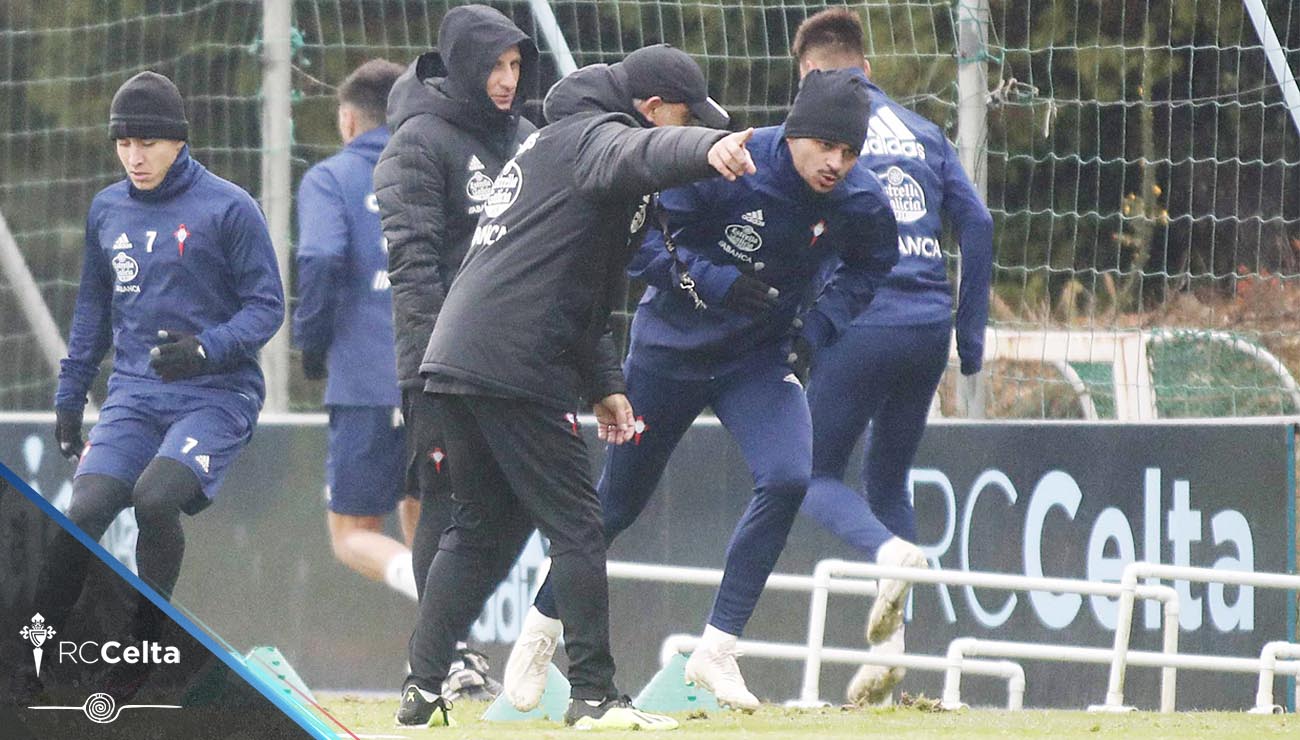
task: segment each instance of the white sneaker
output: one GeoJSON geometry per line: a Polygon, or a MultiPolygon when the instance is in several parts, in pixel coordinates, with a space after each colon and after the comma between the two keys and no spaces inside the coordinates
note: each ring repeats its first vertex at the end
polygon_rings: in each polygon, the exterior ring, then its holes
{"type": "MultiPolygon", "coordinates": [[[[901,667],[890,667],[864,663],[856,672],[849,683],[846,693],[849,702],[859,705],[876,705],[885,702],[891,697],[893,689],[905,677],[906,670],[901,667]]],[[[901,655],[904,651],[904,629],[901,625],[887,641],[872,646],[870,650],[871,654],[901,655]]]]}
{"type": "Polygon", "coordinates": [[[712,692],[720,703],[751,713],[760,707],[760,702],[747,688],[736,661],[737,652],[736,647],[737,637],[723,632],[710,625],[706,627],[703,637],[687,662],[684,671],[685,681],[694,683],[712,692]]]}
{"type": "MultiPolygon", "coordinates": [[[[877,594],[871,608],[866,628],[866,641],[873,645],[887,641],[903,623],[903,611],[910,588],[911,582],[897,579],[879,578],[877,586],[877,594]]],[[[929,562],[919,547],[897,537],[893,537],[881,546],[877,552],[876,563],[881,565],[911,567],[929,567],[929,562]]]]}
{"type": "Polygon", "coordinates": [[[641,711],[633,706],[627,697],[623,696],[602,701],[590,700],[571,700],[565,715],[565,724],[580,730],[625,730],[664,731],[678,729],[679,723],[669,716],[641,711]]]}
{"type": "Polygon", "coordinates": [[[504,670],[503,682],[505,695],[513,707],[520,712],[528,712],[539,705],[546,686],[549,668],[563,629],[561,621],[546,616],[531,606],[521,626],[521,632],[510,654],[504,670]]]}

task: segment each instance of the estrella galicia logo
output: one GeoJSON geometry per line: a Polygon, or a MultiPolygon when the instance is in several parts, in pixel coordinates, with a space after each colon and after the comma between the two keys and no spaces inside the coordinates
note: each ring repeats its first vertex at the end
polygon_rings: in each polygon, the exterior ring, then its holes
{"type": "Polygon", "coordinates": [[[466,184],[466,193],[468,198],[475,202],[481,202],[488,199],[492,191],[493,181],[481,172],[475,172],[468,180],[466,184]]]}
{"type": "Polygon", "coordinates": [[[927,212],[924,190],[915,179],[898,166],[890,166],[885,173],[878,175],[882,188],[889,199],[898,224],[913,223],[924,217],[927,212]]]}
{"type": "Polygon", "coordinates": [[[523,177],[520,166],[512,159],[506,165],[493,183],[493,187],[484,206],[484,213],[490,218],[498,217],[514,204],[517,199],[523,183],[523,177]]]}
{"type": "Polygon", "coordinates": [[[31,625],[23,627],[20,632],[21,637],[31,643],[33,647],[33,657],[36,674],[39,678],[43,657],[43,645],[47,639],[53,637],[56,633],[54,627],[45,625],[45,618],[38,612],[31,619],[31,625]]]}
{"type": "Polygon", "coordinates": [[[117,252],[111,260],[111,265],[119,282],[124,283],[128,283],[135,280],[139,272],[139,266],[136,260],[124,252],[117,252]]]}
{"type": "Polygon", "coordinates": [[[737,249],[743,252],[752,252],[760,248],[762,244],[762,238],[752,225],[746,224],[731,224],[726,227],[725,234],[728,242],[737,249]]]}

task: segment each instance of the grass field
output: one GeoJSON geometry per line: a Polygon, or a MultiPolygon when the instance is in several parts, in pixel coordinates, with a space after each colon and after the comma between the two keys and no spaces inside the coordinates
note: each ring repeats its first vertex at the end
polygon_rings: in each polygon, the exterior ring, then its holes
{"type": "MultiPolygon", "coordinates": [[[[752,715],[730,712],[678,716],[682,729],[663,735],[671,740],[738,738],[816,738],[822,740],[860,738],[868,736],[915,738],[975,738],[1000,737],[1087,738],[1103,735],[1131,738],[1249,738],[1295,736],[1300,733],[1300,718],[1289,716],[1264,716],[1221,712],[1162,714],[1143,712],[1121,715],[1095,715],[1079,711],[1028,710],[1014,713],[1000,710],[971,710],[959,712],[939,712],[910,707],[805,710],[768,707],[752,715]]],[[[487,705],[462,701],[453,707],[452,715],[458,725],[451,728],[396,728],[393,718],[398,701],[365,699],[343,695],[322,696],[326,709],[358,736],[458,740],[513,740],[517,738],[562,739],[579,733],[551,722],[490,723],[479,720],[487,705]]],[[[599,732],[601,738],[645,737],[643,733],[620,732],[599,732]]]]}

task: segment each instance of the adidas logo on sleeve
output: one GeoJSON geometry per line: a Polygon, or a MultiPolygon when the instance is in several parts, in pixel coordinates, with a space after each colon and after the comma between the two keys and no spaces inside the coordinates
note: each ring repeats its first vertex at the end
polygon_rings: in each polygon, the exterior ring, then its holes
{"type": "Polygon", "coordinates": [[[924,147],[893,110],[887,107],[879,106],[869,120],[869,128],[867,140],[862,154],[902,156],[924,160],[926,156],[924,147]]]}

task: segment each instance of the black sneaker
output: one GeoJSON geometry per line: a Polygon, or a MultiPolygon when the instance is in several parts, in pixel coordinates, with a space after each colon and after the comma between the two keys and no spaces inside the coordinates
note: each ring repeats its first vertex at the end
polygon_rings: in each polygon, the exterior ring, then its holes
{"type": "Polygon", "coordinates": [[[451,664],[452,669],[441,688],[441,694],[449,700],[492,701],[502,692],[502,685],[488,675],[489,665],[486,656],[476,651],[467,648],[459,651],[458,659],[451,664]]]}
{"type": "Polygon", "coordinates": [[[581,730],[601,729],[624,730],[663,731],[677,729],[679,725],[676,720],[668,716],[648,713],[634,708],[628,696],[621,696],[602,700],[571,700],[565,715],[565,724],[581,730]]]}
{"type": "Polygon", "coordinates": [[[410,684],[404,689],[395,722],[400,726],[454,726],[454,722],[449,714],[452,704],[440,695],[425,691],[414,684],[410,684]]]}

